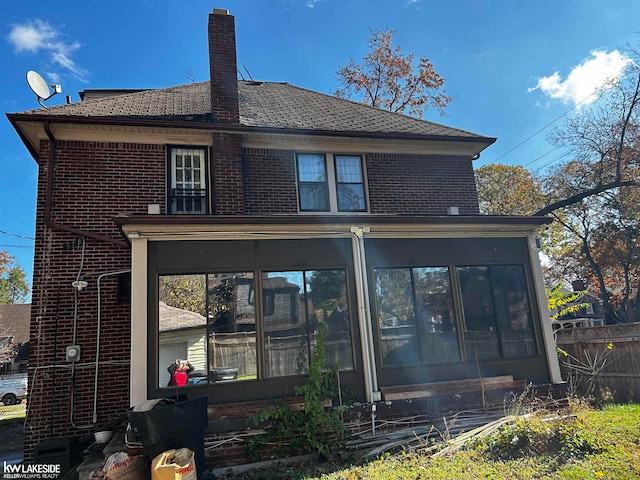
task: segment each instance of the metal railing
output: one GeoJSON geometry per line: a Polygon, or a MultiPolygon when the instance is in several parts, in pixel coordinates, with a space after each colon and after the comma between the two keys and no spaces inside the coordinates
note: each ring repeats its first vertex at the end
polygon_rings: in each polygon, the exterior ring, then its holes
{"type": "Polygon", "coordinates": [[[207,213],[207,206],[206,201],[207,197],[207,193],[206,189],[170,189],[170,203],[171,213],[176,214],[203,214],[207,213]]]}

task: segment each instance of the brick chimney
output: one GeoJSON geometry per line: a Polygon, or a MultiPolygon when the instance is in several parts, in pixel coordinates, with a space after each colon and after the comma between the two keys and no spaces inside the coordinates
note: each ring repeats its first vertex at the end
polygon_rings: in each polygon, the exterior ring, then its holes
{"type": "Polygon", "coordinates": [[[212,115],[215,122],[222,123],[239,124],[239,116],[237,70],[235,28],[235,19],[224,9],[215,9],[209,15],[208,31],[210,72],[211,98],[212,115]]]}

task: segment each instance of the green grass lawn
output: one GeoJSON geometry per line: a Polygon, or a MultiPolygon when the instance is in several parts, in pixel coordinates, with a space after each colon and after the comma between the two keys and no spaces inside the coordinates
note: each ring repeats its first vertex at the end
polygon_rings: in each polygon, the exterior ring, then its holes
{"type": "Polygon", "coordinates": [[[465,442],[464,448],[436,456],[432,455],[439,449],[415,449],[358,464],[337,466],[334,462],[277,468],[221,478],[283,479],[370,480],[427,479],[600,479],[629,479],[640,478],[640,405],[614,405],[600,410],[573,404],[569,412],[561,412],[565,416],[559,420],[548,421],[539,416],[528,419],[519,419],[486,436],[465,442]]]}

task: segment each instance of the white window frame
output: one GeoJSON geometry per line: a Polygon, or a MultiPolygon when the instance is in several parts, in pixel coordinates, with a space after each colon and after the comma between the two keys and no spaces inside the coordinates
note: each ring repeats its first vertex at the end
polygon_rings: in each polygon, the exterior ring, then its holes
{"type": "Polygon", "coordinates": [[[367,177],[364,155],[348,153],[335,153],[303,151],[297,151],[295,161],[297,200],[299,213],[314,215],[349,215],[368,214],[369,212],[367,177]],[[301,155],[319,155],[324,157],[325,161],[329,202],[329,210],[301,210],[299,181],[298,158],[301,155]],[[340,211],[338,205],[338,186],[336,164],[335,158],[339,156],[356,157],[360,159],[364,200],[364,210],[354,210],[340,211]]]}
{"type": "MultiPolygon", "coordinates": [[[[170,145],[168,148],[168,180],[167,203],[167,210],[169,214],[181,214],[188,215],[209,214],[209,185],[208,162],[208,148],[200,146],[180,145],[170,145]],[[176,161],[176,154],[181,151],[200,151],[200,180],[199,182],[200,188],[195,190],[204,190],[204,197],[200,197],[202,202],[203,210],[199,212],[179,211],[175,208],[175,203],[177,199],[186,197],[184,195],[180,196],[172,195],[171,192],[177,188],[176,161]]],[[[197,197],[194,195],[194,203],[197,197]]]]}

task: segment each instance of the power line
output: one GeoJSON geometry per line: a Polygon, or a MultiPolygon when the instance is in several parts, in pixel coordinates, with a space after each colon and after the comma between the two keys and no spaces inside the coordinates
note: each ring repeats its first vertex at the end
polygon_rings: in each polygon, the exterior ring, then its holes
{"type": "Polygon", "coordinates": [[[560,148],[562,148],[562,146],[558,146],[547,152],[539,156],[533,160],[529,162],[522,166],[525,168],[539,160],[544,157],[552,153],[560,148]]]}
{"type": "Polygon", "coordinates": [[[559,160],[571,154],[571,151],[567,151],[557,156],[545,164],[539,167],[538,168],[534,173],[537,174],[544,169],[559,160]]]}
{"type": "Polygon", "coordinates": [[[20,245],[4,244],[0,244],[0,247],[4,247],[19,248],[28,248],[33,249],[34,247],[35,246],[24,245],[20,245]]]}
{"type": "Polygon", "coordinates": [[[615,77],[604,82],[604,83],[601,87],[597,88],[591,93],[579,102],[551,121],[525,139],[503,154],[493,161],[496,162],[515,150],[539,134],[553,124],[585,102],[590,98],[601,91],[605,89],[605,87],[619,79],[625,72],[623,71],[615,77]]]}
{"type": "Polygon", "coordinates": [[[35,238],[21,235],[12,233],[6,231],[0,230],[0,234],[3,234],[19,238],[22,238],[31,240],[35,240],[35,238]]]}

